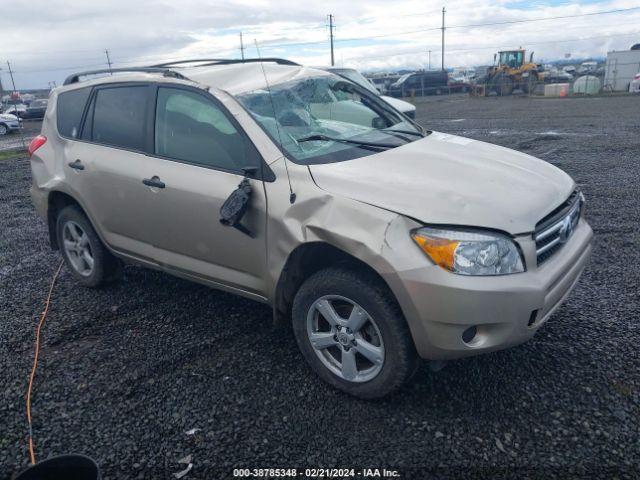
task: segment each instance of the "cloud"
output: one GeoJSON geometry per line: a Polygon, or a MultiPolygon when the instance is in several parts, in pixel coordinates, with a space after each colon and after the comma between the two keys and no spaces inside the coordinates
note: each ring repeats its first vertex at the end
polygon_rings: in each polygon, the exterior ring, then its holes
{"type": "MultiPolygon", "coordinates": [[[[164,60],[198,57],[239,57],[239,32],[243,31],[247,56],[256,56],[254,38],[258,41],[263,56],[283,56],[311,65],[329,64],[329,49],[326,14],[333,13],[336,19],[336,61],[365,70],[406,67],[427,68],[430,49],[432,66],[440,66],[442,1],[407,0],[325,1],[311,0],[287,3],[265,0],[233,0],[229,1],[185,0],[179,2],[164,0],[115,0],[108,2],[91,2],[76,0],[31,0],[13,8],[4,8],[0,23],[3,41],[2,61],[11,60],[17,86],[22,89],[46,86],[49,81],[61,82],[66,75],[79,70],[106,67],[106,48],[116,67],[157,63],[164,60]]],[[[582,14],[606,10],[638,7],[637,2],[622,0],[583,3],[553,0],[548,2],[467,0],[447,1],[446,66],[489,64],[497,49],[521,47],[536,51],[536,59],[557,59],[569,53],[574,57],[604,56],[609,49],[626,49],[640,39],[640,15],[640,10],[623,13],[481,27],[460,27],[467,25],[582,14]]],[[[9,83],[5,67],[1,77],[6,88],[9,83]]]]}

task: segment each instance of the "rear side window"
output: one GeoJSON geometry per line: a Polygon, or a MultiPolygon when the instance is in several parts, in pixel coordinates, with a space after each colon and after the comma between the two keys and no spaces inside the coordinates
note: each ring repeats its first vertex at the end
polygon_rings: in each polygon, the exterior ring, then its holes
{"type": "Polygon", "coordinates": [[[80,124],[86,103],[91,90],[90,88],[83,88],[62,93],[58,96],[57,103],[57,126],[59,134],[64,137],[71,138],[77,138],[80,130],[80,124]]]}
{"type": "Polygon", "coordinates": [[[95,96],[93,116],[91,124],[91,140],[100,143],[135,150],[143,150],[145,142],[145,124],[148,86],[125,86],[127,87],[104,88],[97,91],[95,96]]]}

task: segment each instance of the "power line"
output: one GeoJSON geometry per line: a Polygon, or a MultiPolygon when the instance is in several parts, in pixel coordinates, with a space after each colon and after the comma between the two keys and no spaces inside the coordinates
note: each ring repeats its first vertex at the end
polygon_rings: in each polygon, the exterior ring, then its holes
{"type": "Polygon", "coordinates": [[[508,21],[497,22],[477,24],[457,25],[451,26],[447,28],[468,28],[512,24],[536,22],[542,21],[574,18],[591,16],[615,13],[621,13],[640,9],[640,7],[630,7],[632,8],[619,9],[597,12],[550,17],[533,19],[528,19],[508,21]]]}
{"type": "MultiPolygon", "coordinates": [[[[586,13],[539,18],[494,22],[473,24],[453,25],[447,27],[447,29],[456,29],[503,25],[536,22],[552,20],[565,19],[584,17],[609,14],[622,13],[640,10],[640,6],[634,7],[586,13]]],[[[429,28],[369,36],[335,39],[335,43],[377,39],[404,35],[408,35],[440,30],[443,27],[434,27],[429,28]]],[[[317,40],[313,41],[291,42],[270,44],[266,43],[262,44],[261,48],[277,48],[293,46],[299,46],[316,45],[324,43],[327,40],[317,40]]],[[[59,53],[78,53],[97,52],[93,49],[66,50],[46,51],[39,51],[35,53],[30,52],[26,54],[30,56],[35,55],[49,55],[59,53]]],[[[121,50],[139,50],[149,48],[146,46],[137,45],[128,47],[124,46],[109,49],[112,51],[121,50]]],[[[432,12],[421,13],[402,15],[397,16],[410,16],[431,14],[432,12]]],[[[26,55],[23,53],[12,53],[13,56],[26,55]]]]}
{"type": "MultiPolygon", "coordinates": [[[[635,36],[640,34],[640,31],[621,34],[611,34],[607,35],[583,37],[572,39],[553,40],[540,42],[530,42],[526,45],[540,45],[549,44],[568,43],[582,41],[586,40],[601,39],[616,37],[635,36]]],[[[370,56],[360,57],[355,57],[347,58],[347,60],[362,60],[393,57],[401,55],[410,55],[423,54],[423,49],[416,50],[401,52],[395,52],[390,54],[370,56]]],[[[449,49],[448,52],[464,52],[484,50],[495,50],[505,48],[510,48],[510,46],[500,45],[498,46],[472,47],[466,48],[449,49]]]]}
{"type": "MultiPolygon", "coordinates": [[[[447,29],[455,29],[479,27],[521,23],[537,22],[549,20],[576,18],[590,16],[627,12],[636,10],[640,10],[640,7],[630,7],[632,8],[610,10],[583,14],[578,14],[552,17],[496,22],[478,24],[456,25],[447,27],[447,29]]],[[[363,40],[368,40],[414,34],[441,30],[443,27],[432,27],[429,28],[400,32],[361,37],[344,38],[335,40],[336,43],[343,42],[349,42],[363,40]]],[[[323,39],[316,41],[311,41],[287,43],[275,44],[263,44],[262,48],[277,48],[291,46],[296,46],[315,45],[324,43],[323,39]]]]}

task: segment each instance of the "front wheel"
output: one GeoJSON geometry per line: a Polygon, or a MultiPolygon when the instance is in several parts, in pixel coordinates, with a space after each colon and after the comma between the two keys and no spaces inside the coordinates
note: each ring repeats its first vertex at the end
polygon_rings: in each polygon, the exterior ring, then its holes
{"type": "Polygon", "coordinates": [[[533,94],[535,90],[538,80],[537,76],[534,74],[529,74],[524,80],[522,83],[522,88],[525,94],[533,94]]]}
{"type": "Polygon", "coordinates": [[[6,125],[2,124],[0,124],[0,136],[3,136],[7,134],[8,133],[8,129],[6,125]]]}
{"type": "Polygon", "coordinates": [[[418,364],[418,358],[407,324],[397,303],[381,280],[372,275],[339,268],[329,268],[316,273],[304,282],[295,298],[293,308],[293,327],[297,342],[306,360],[317,374],[328,383],[352,395],[367,399],[379,398],[396,391],[411,378],[418,364]]]}

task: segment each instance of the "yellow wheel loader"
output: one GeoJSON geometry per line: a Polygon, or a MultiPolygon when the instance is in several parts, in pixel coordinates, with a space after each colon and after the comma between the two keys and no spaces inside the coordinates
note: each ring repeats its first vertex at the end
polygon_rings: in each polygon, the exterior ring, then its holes
{"type": "Polygon", "coordinates": [[[503,96],[510,95],[517,87],[527,93],[532,93],[538,81],[542,81],[542,75],[537,64],[533,63],[533,51],[530,56],[529,62],[525,62],[525,56],[526,52],[523,48],[517,50],[501,51],[494,55],[494,65],[487,70],[486,85],[486,91],[487,96],[491,91],[495,91],[498,95],[503,96]]]}

